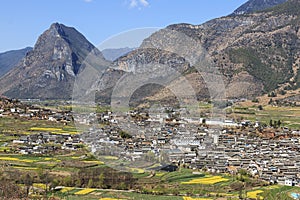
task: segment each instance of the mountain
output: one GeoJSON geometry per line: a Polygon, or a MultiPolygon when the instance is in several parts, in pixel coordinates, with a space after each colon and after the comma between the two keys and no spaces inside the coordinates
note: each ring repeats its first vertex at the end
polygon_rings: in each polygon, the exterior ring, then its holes
{"type": "Polygon", "coordinates": [[[133,48],[125,47],[126,48],[106,49],[105,49],[101,51],[103,55],[106,60],[113,61],[126,54],[132,51],[137,48],[133,48]]]}
{"type": "Polygon", "coordinates": [[[251,0],[249,1],[248,1],[233,12],[233,15],[237,15],[251,13],[264,10],[270,8],[274,7],[275,6],[283,3],[287,1],[288,0],[251,0]]]}
{"type": "Polygon", "coordinates": [[[93,46],[85,37],[74,28],[63,25],[64,24],[54,23],[38,39],[32,51],[28,52],[24,58],[10,71],[4,76],[0,80],[1,87],[0,91],[2,94],[11,98],[29,98],[52,99],[71,99],[74,81],[76,77],[85,67],[88,63],[83,62],[87,56],[94,57],[105,65],[105,60],[100,51],[93,46]]]}
{"type": "Polygon", "coordinates": [[[34,47],[13,69],[0,79],[1,88],[0,93],[13,98],[33,98],[69,99],[71,95],[75,78],[81,79],[76,86],[79,96],[95,91],[98,100],[108,103],[115,97],[126,99],[126,101],[147,99],[151,101],[170,100],[171,95],[177,101],[187,101],[181,97],[187,96],[202,99],[213,97],[223,98],[221,93],[225,92],[224,97],[229,98],[253,98],[262,94],[300,88],[300,13],[299,8],[300,4],[299,0],[290,0],[284,3],[262,11],[240,15],[232,15],[212,20],[200,25],[184,24],[173,24],[154,33],[149,37],[145,39],[140,47],[118,58],[112,62],[106,61],[101,53],[75,29],[56,23],[41,35],[34,47]],[[92,66],[91,70],[86,66],[92,66]],[[129,95],[131,99],[127,99],[129,95]]]}
{"type": "MultiPolygon", "coordinates": [[[[114,75],[118,70],[137,75],[122,84],[126,86],[138,79],[145,74],[150,78],[157,70],[161,80],[150,80],[160,86],[163,79],[168,79],[169,71],[164,69],[174,70],[182,75],[177,79],[167,81],[169,88],[178,88],[175,92],[182,91],[187,91],[178,87],[187,80],[196,93],[197,98],[206,98],[212,94],[217,95],[217,91],[224,86],[226,98],[252,98],[272,91],[279,92],[283,90],[292,90],[300,87],[300,14],[299,10],[300,2],[296,0],[291,0],[261,12],[244,15],[232,15],[212,20],[200,25],[182,24],[174,24],[158,31],[143,41],[141,47],[118,59],[114,63],[114,75]],[[203,53],[208,59],[199,65],[193,59],[203,59],[201,53],[197,55],[198,51],[203,53]],[[220,74],[222,80],[215,84],[213,73],[220,74]],[[210,65],[214,67],[216,72],[209,72],[210,65]]],[[[153,100],[167,99],[170,95],[168,90],[155,88],[155,94],[148,90],[139,90],[139,96],[153,100]]],[[[125,92],[119,95],[125,97],[125,92]]],[[[109,76],[110,70],[104,77],[109,76]]],[[[104,87],[107,93],[108,88],[104,87]]]]}
{"type": "Polygon", "coordinates": [[[0,53],[0,77],[7,73],[10,70],[25,56],[27,52],[31,51],[33,49],[30,47],[26,47],[26,48],[18,50],[14,50],[5,52],[4,53],[0,53]]]}

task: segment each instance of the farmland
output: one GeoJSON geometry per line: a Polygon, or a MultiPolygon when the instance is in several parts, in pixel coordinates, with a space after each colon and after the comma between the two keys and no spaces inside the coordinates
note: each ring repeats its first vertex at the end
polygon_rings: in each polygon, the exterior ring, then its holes
{"type": "Polygon", "coordinates": [[[187,182],[182,182],[182,184],[206,184],[211,185],[209,184],[214,184],[225,181],[227,181],[229,180],[220,176],[213,176],[211,177],[207,177],[195,179],[191,180],[187,182]]]}
{"type": "MultiPolygon", "coordinates": [[[[30,135],[45,131],[57,134],[64,134],[68,132],[76,134],[74,126],[34,120],[25,122],[21,119],[7,118],[0,118],[0,122],[5,123],[6,129],[2,128],[1,141],[2,144],[7,144],[0,155],[0,163],[4,166],[1,170],[5,174],[12,171],[20,177],[24,177],[26,173],[40,177],[34,179],[32,186],[43,191],[48,190],[48,195],[60,198],[77,199],[163,199],[186,199],[190,200],[199,199],[206,200],[211,199],[238,198],[239,192],[235,189],[231,189],[236,182],[239,182],[238,177],[230,175],[218,174],[213,175],[209,173],[201,172],[193,174],[193,170],[182,168],[174,172],[156,172],[154,176],[151,176],[151,171],[135,168],[129,169],[133,174],[131,183],[134,183],[129,187],[125,187],[121,184],[115,183],[113,179],[109,179],[109,173],[115,173],[105,166],[105,160],[116,160],[117,158],[113,156],[103,156],[101,160],[97,159],[84,147],[75,151],[69,150],[60,151],[41,155],[21,155],[13,152],[14,146],[11,142],[22,135],[30,135]],[[60,185],[65,185],[61,190],[53,192],[49,192],[50,186],[54,183],[48,184],[46,180],[45,175],[54,180],[60,185]],[[113,183],[112,187],[119,189],[125,189],[118,192],[113,190],[101,189],[108,186],[109,181],[113,183]],[[98,174],[96,179],[90,179],[89,173],[98,174]],[[78,176],[87,177],[82,180],[75,179],[78,176]],[[13,130],[18,130],[18,134],[12,134],[13,130]],[[136,192],[126,191],[130,188],[136,192]],[[15,122],[19,126],[12,126],[15,122]]],[[[244,196],[253,198],[259,195],[259,198],[272,199],[275,190],[285,197],[289,198],[290,187],[287,189],[281,186],[262,186],[254,188],[250,184],[247,188],[243,188],[244,196]]],[[[26,188],[25,182],[21,178],[19,184],[24,188],[26,188]]],[[[255,185],[260,184],[258,181],[255,185]]],[[[252,180],[253,184],[256,181],[252,180]]]]}
{"type": "Polygon", "coordinates": [[[255,106],[248,107],[238,106],[234,106],[230,108],[227,109],[228,116],[234,119],[238,120],[245,119],[253,121],[259,121],[262,123],[269,124],[270,120],[279,120],[283,123],[283,127],[284,126],[295,129],[300,128],[299,120],[300,118],[300,107],[276,107],[269,105],[265,106],[264,105],[262,110],[259,110],[258,107],[259,103],[255,106]]]}
{"type": "MultiPolygon", "coordinates": [[[[190,169],[188,165],[181,166],[175,172],[157,171],[132,166],[125,169],[131,173],[120,172],[105,165],[111,161],[118,161],[117,156],[109,155],[95,157],[80,139],[80,133],[72,122],[61,122],[44,120],[30,119],[9,116],[0,119],[0,152],[1,176],[7,183],[16,184],[22,188],[23,192],[29,189],[32,198],[37,198],[45,195],[63,199],[163,199],[203,200],[216,199],[237,199],[241,197],[246,198],[275,199],[274,194],[279,195],[281,199],[291,199],[291,192],[299,192],[292,187],[270,186],[266,183],[248,175],[211,173],[200,169],[190,169]],[[64,144],[70,142],[78,141],[76,145],[68,149],[64,144]],[[33,149],[34,145],[38,146],[33,153],[27,152],[29,148],[33,149]],[[55,138],[54,140],[41,140],[46,137],[55,138]],[[20,138],[26,138],[26,147],[20,138]],[[38,148],[44,150],[39,153],[38,148]],[[26,150],[21,151],[22,147],[26,150]]],[[[280,108],[279,110],[269,105],[264,106],[262,110],[258,110],[256,106],[246,107],[235,105],[227,109],[228,116],[239,120],[243,119],[260,120],[264,123],[269,123],[270,119],[282,121],[286,127],[296,126],[300,111],[297,107],[280,108]],[[285,115],[280,116],[279,111],[285,115]]],[[[211,104],[202,104],[199,109],[207,110],[211,109],[211,104]]],[[[106,127],[106,121],[102,127],[106,127]]]]}

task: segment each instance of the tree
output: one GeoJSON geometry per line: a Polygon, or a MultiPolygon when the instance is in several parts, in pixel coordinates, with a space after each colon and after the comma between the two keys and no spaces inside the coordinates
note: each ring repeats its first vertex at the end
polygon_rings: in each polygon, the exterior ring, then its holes
{"type": "Polygon", "coordinates": [[[277,123],[278,127],[280,127],[282,123],[279,119],[277,123]]]}
{"type": "Polygon", "coordinates": [[[88,182],[87,187],[90,188],[94,187],[94,183],[92,178],[90,178],[88,182]]]}
{"type": "Polygon", "coordinates": [[[104,184],[104,180],[105,178],[104,173],[101,173],[98,178],[98,184],[97,182],[98,187],[103,188],[104,184]]]}
{"type": "Polygon", "coordinates": [[[273,103],[273,99],[271,98],[268,103],[269,105],[273,103]]]}
{"type": "Polygon", "coordinates": [[[22,188],[16,184],[10,181],[6,180],[1,180],[0,189],[0,199],[24,199],[24,196],[27,195],[29,193],[25,194],[24,190],[22,190],[22,188]]]}
{"type": "Polygon", "coordinates": [[[277,121],[275,119],[273,123],[274,128],[277,128],[277,121]]]}
{"type": "Polygon", "coordinates": [[[127,139],[132,138],[132,136],[124,131],[122,131],[121,130],[120,135],[123,139],[127,139]]]}
{"type": "Polygon", "coordinates": [[[276,97],[277,95],[273,90],[272,92],[268,94],[268,97],[276,97]]]}
{"type": "Polygon", "coordinates": [[[33,179],[29,174],[25,174],[27,175],[23,176],[23,182],[26,187],[26,193],[28,197],[29,193],[30,188],[33,184],[33,179]]]}

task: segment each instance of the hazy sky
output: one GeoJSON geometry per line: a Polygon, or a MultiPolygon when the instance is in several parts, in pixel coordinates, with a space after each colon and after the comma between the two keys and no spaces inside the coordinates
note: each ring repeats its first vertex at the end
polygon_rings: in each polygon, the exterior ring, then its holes
{"type": "Polygon", "coordinates": [[[227,15],[248,0],[1,0],[0,5],[0,24],[1,28],[0,35],[1,41],[0,52],[15,49],[19,49],[28,46],[33,46],[40,34],[47,29],[54,22],[62,23],[68,26],[73,26],[83,34],[91,42],[97,46],[106,39],[121,32],[127,31],[133,29],[148,27],[164,27],[171,24],[178,23],[183,23],[200,24],[211,19],[227,15]]]}

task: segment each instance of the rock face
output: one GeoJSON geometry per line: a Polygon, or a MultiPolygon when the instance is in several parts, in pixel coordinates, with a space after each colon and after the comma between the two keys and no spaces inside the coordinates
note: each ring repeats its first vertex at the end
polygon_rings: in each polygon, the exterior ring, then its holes
{"type": "Polygon", "coordinates": [[[104,60],[104,59],[100,51],[95,48],[86,38],[75,29],[61,24],[55,23],[39,37],[32,51],[28,52],[24,58],[8,73],[0,79],[0,84],[6,87],[1,87],[1,93],[12,98],[30,98],[53,99],[69,99],[72,93],[74,80],[77,75],[82,71],[84,67],[83,62],[88,55],[92,55],[100,59],[104,60]]]}
{"type": "MultiPolygon", "coordinates": [[[[250,10],[245,14],[232,15],[212,20],[200,25],[182,24],[174,24],[160,30],[144,40],[141,46],[111,63],[105,60],[100,52],[79,33],[75,29],[59,24],[54,24],[40,36],[35,46],[18,65],[0,80],[1,87],[0,92],[7,96],[16,98],[33,98],[70,99],[72,92],[74,79],[79,77],[82,81],[76,86],[79,96],[87,94],[91,91],[96,91],[97,99],[109,103],[112,94],[118,94],[120,98],[125,98],[129,94],[134,99],[148,99],[156,101],[169,98],[173,94],[177,98],[183,96],[196,95],[197,99],[208,98],[214,96],[221,98],[220,94],[224,89],[226,98],[252,98],[276,90],[286,90],[300,88],[300,13],[299,9],[300,4],[299,0],[290,0],[284,3],[260,12],[251,13],[257,1],[250,0],[247,5],[252,5],[250,10]],[[94,59],[88,59],[89,63],[84,62],[88,55],[94,59]],[[93,66],[91,69],[85,66],[93,66]]],[[[263,3],[269,7],[280,2],[279,1],[267,1],[263,3]]]]}
{"type": "MultiPolygon", "coordinates": [[[[198,72],[203,69],[193,65],[193,60],[196,56],[201,57],[201,55],[192,55],[198,50],[205,51],[204,55],[208,57],[212,64],[222,76],[226,90],[226,98],[251,98],[274,90],[279,88],[284,89],[294,89],[300,87],[300,75],[299,71],[300,49],[300,11],[295,8],[300,8],[300,2],[296,0],[291,0],[283,4],[262,12],[244,15],[233,15],[212,20],[206,23],[200,25],[180,24],[171,25],[153,34],[143,42],[140,48],[121,58],[114,62],[116,69],[139,73],[145,67],[147,63],[161,63],[170,66],[175,69],[188,79],[193,87],[199,84],[200,88],[196,89],[198,97],[205,96],[202,91],[205,91],[205,75],[198,72]]],[[[270,6],[271,1],[265,1],[270,6]]],[[[279,1],[272,1],[275,4],[279,3],[279,1]]],[[[248,4],[253,3],[250,0],[248,4]]],[[[157,96],[166,96],[162,94],[157,96]]]]}
{"type": "Polygon", "coordinates": [[[241,6],[233,12],[233,15],[237,15],[251,13],[258,11],[259,11],[274,7],[275,6],[283,3],[287,1],[288,0],[250,0],[241,6]]]}
{"type": "Polygon", "coordinates": [[[32,50],[32,48],[30,47],[26,47],[26,48],[18,50],[14,50],[5,52],[4,53],[0,53],[0,77],[7,73],[10,70],[23,58],[25,57],[26,53],[32,50]]]}

